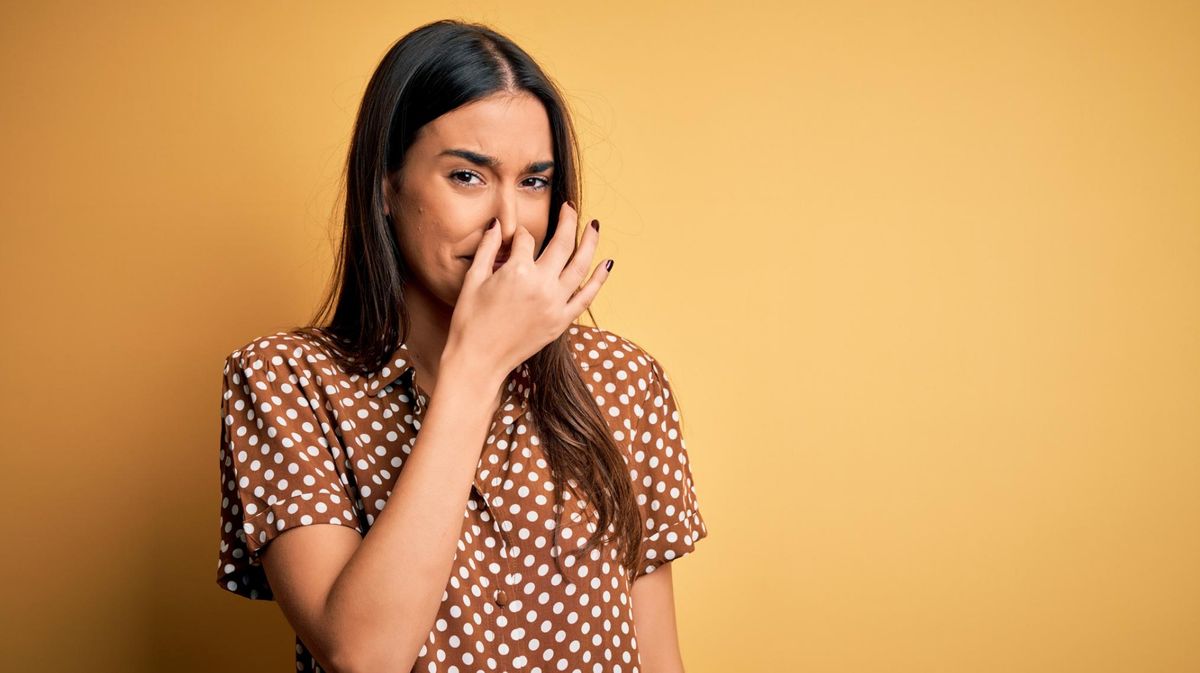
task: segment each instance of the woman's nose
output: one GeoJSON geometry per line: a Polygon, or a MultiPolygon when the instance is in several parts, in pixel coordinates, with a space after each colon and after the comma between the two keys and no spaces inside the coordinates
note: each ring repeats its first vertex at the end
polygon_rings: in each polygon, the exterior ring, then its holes
{"type": "Polygon", "coordinates": [[[515,232],[517,223],[517,218],[514,216],[501,214],[497,216],[499,223],[501,233],[504,240],[510,240],[515,232]]]}
{"type": "Polygon", "coordinates": [[[502,237],[506,244],[512,239],[519,221],[516,205],[516,199],[500,196],[497,201],[493,214],[499,221],[502,237]]]}

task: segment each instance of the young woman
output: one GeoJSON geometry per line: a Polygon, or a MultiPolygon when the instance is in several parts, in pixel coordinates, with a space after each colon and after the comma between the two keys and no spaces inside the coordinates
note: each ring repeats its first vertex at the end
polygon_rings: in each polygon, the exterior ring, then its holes
{"type": "Polygon", "coordinates": [[[669,562],[690,552],[707,531],[698,507],[675,399],[663,365],[629,339],[575,322],[596,296],[612,267],[612,259],[589,274],[600,225],[593,219],[577,243],[580,192],[575,135],[560,93],[529,55],[503,36],[481,25],[442,20],[422,27],[392,45],[366,87],[349,151],[343,238],[332,290],[313,324],[253,339],[226,358],[222,408],[219,585],[241,597],[276,601],[296,634],[296,670],[341,673],[511,671],[681,671],[669,562]]]}

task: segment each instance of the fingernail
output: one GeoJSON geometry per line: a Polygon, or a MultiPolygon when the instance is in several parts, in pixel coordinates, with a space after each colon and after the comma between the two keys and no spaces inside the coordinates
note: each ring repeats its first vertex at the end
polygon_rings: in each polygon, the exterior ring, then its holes
{"type": "Polygon", "coordinates": [[[606,263],[606,271],[611,271],[614,261],[613,259],[609,259],[606,263]]]}
{"type": "Polygon", "coordinates": [[[493,228],[498,222],[498,218],[493,218],[490,222],[487,228],[489,230],[493,228]]]}
{"type": "Polygon", "coordinates": [[[600,226],[600,225],[597,219],[593,219],[590,224],[591,224],[592,228],[595,229],[598,233],[600,226]]]}
{"type": "Polygon", "coordinates": [[[573,210],[578,210],[573,200],[568,200],[567,203],[573,210]]]}

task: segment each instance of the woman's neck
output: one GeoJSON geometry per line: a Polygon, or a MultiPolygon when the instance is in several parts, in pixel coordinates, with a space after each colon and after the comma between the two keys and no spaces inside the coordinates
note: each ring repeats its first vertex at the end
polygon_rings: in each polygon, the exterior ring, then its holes
{"type": "Polygon", "coordinates": [[[409,318],[407,346],[413,364],[416,368],[421,389],[428,394],[432,394],[440,369],[441,357],[447,341],[450,322],[453,314],[453,307],[448,307],[440,300],[427,292],[416,284],[409,284],[405,289],[406,306],[409,318]]]}

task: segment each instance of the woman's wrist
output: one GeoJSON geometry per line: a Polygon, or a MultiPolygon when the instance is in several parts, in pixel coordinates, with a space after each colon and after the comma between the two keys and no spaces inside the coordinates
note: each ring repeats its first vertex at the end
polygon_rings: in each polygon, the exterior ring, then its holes
{"type": "Polygon", "coordinates": [[[506,380],[510,371],[502,371],[493,362],[469,352],[462,351],[448,343],[443,352],[439,367],[439,388],[444,381],[453,381],[455,386],[481,391],[489,400],[506,380]]]}

